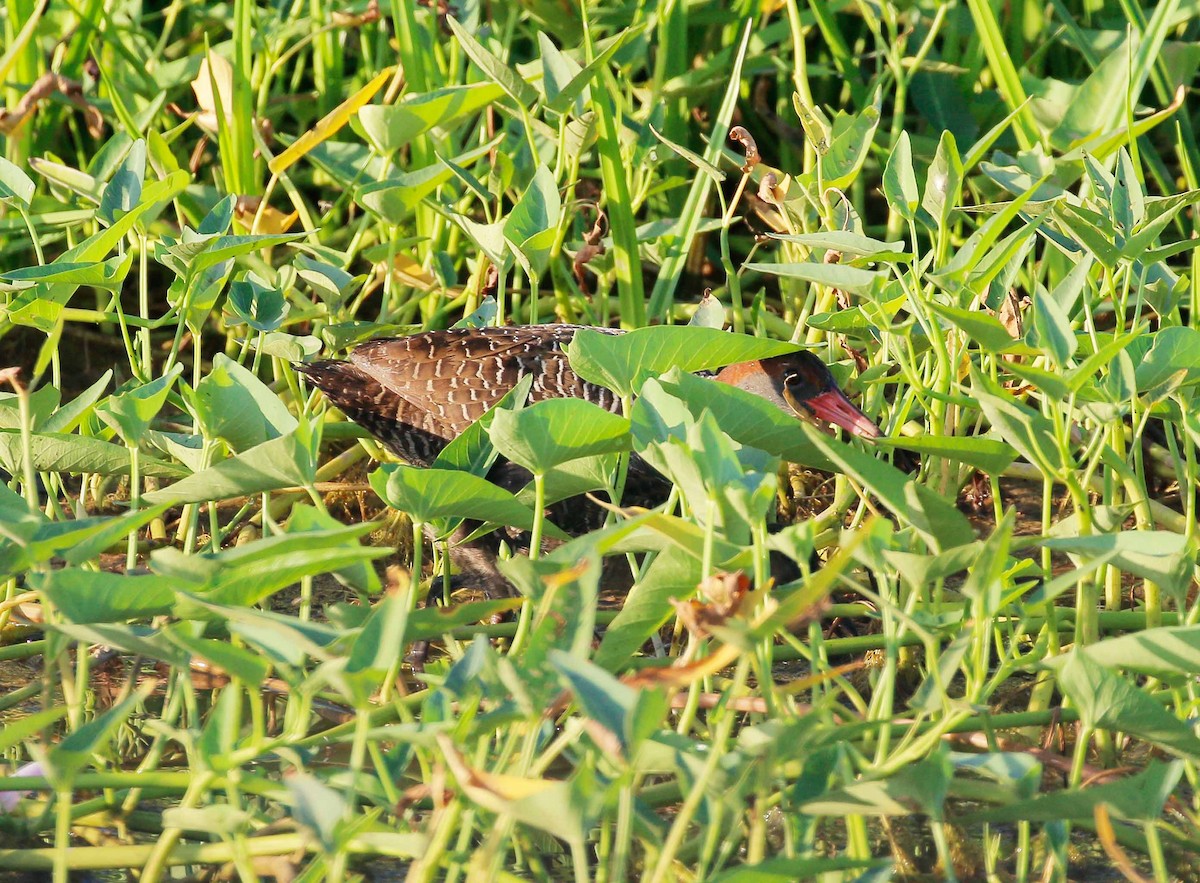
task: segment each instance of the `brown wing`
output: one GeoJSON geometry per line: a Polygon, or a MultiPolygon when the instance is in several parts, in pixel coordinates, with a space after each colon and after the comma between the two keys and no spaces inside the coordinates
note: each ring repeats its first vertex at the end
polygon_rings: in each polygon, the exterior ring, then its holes
{"type": "Polygon", "coordinates": [[[295,364],[295,368],[325,393],[326,397],[352,420],[367,429],[400,458],[417,465],[429,465],[456,434],[444,427],[428,412],[416,407],[412,403],[397,395],[351,363],[333,360],[326,360],[305,364],[295,364]]]}
{"type": "Polygon", "coordinates": [[[572,370],[562,346],[573,338],[577,325],[545,325],[435,331],[399,338],[374,340],[359,346],[350,354],[351,364],[385,388],[426,414],[453,437],[485,413],[526,375],[534,377],[529,399],[530,403],[554,397],[579,397],[614,411],[620,403],[610,390],[585,382],[572,370]]]}

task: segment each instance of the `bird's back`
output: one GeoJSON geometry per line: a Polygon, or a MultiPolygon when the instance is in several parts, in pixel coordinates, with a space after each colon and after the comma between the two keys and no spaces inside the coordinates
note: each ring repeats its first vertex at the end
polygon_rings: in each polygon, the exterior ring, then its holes
{"type": "MultiPolygon", "coordinates": [[[[444,330],[370,341],[353,349],[348,362],[325,360],[297,367],[349,417],[381,439],[394,453],[415,464],[429,464],[444,446],[492,407],[527,375],[533,377],[528,403],[559,397],[579,397],[609,410],[618,410],[619,400],[610,390],[584,381],[572,370],[563,348],[581,326],[546,325],[444,330]]],[[[595,329],[607,333],[621,333],[612,329],[595,329]]]]}

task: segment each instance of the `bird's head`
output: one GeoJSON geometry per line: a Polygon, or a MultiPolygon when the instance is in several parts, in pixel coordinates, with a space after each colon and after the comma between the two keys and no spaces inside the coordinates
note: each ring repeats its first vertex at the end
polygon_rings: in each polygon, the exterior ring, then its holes
{"type": "Polygon", "coordinates": [[[806,350],[762,360],[731,365],[717,373],[717,380],[753,393],[775,404],[782,410],[804,417],[814,416],[828,423],[836,425],[859,437],[873,439],[883,435],[879,427],[854,405],[836,385],[827,367],[818,357],[806,350]]]}

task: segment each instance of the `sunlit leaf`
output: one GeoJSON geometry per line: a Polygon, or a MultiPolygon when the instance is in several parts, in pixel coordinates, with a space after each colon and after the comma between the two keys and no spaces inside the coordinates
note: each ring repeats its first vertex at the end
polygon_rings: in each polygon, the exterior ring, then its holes
{"type": "Polygon", "coordinates": [[[631,439],[628,420],[586,401],[570,398],[557,398],[546,400],[520,410],[500,410],[495,413],[490,431],[492,442],[502,455],[536,473],[544,474],[554,467],[574,459],[629,449],[631,439]]]}

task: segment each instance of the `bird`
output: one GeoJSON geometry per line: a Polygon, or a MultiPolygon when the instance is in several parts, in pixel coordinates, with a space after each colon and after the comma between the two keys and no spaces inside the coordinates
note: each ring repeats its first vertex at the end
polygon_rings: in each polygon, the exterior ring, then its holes
{"type": "MultiPolygon", "coordinates": [[[[558,397],[579,397],[611,412],[620,412],[621,400],[612,390],[580,378],[571,368],[565,348],[581,328],[614,335],[625,333],[619,329],[560,324],[449,329],[368,341],[352,349],[347,360],[320,360],[294,366],[349,418],[371,432],[394,454],[412,465],[430,466],[442,449],[516,386],[527,375],[533,376],[527,404],[558,397]]],[[[803,350],[773,358],[730,365],[715,374],[715,380],[749,391],[798,416],[812,416],[841,427],[856,436],[871,439],[881,436],[881,430],[840,391],[824,363],[815,354],[803,350]]]]}
{"type": "MultiPolygon", "coordinates": [[[[322,359],[293,366],[349,418],[371,432],[394,455],[414,466],[431,466],[443,448],[505,396],[527,375],[532,378],[526,404],[561,397],[577,397],[612,412],[621,411],[621,398],[609,388],[584,380],[572,370],[565,348],[582,328],[612,335],[625,333],[619,329],[561,324],[448,329],[366,341],[350,351],[348,360],[322,359]]],[[[881,435],[880,429],[840,391],[825,364],[815,354],[803,350],[771,358],[729,365],[712,375],[716,380],[756,394],[799,418],[813,417],[839,426],[858,437],[873,439],[881,435]]],[[[631,463],[622,503],[654,506],[666,499],[671,484],[635,455],[631,463]]],[[[487,594],[505,594],[487,585],[506,582],[493,563],[499,546],[494,539],[459,550],[458,567],[483,583],[487,594]]],[[[559,504],[551,513],[551,521],[569,534],[581,534],[600,525],[604,513],[597,507],[559,504]]],[[[515,493],[532,478],[528,472],[500,458],[488,474],[489,480],[515,493]]]]}

